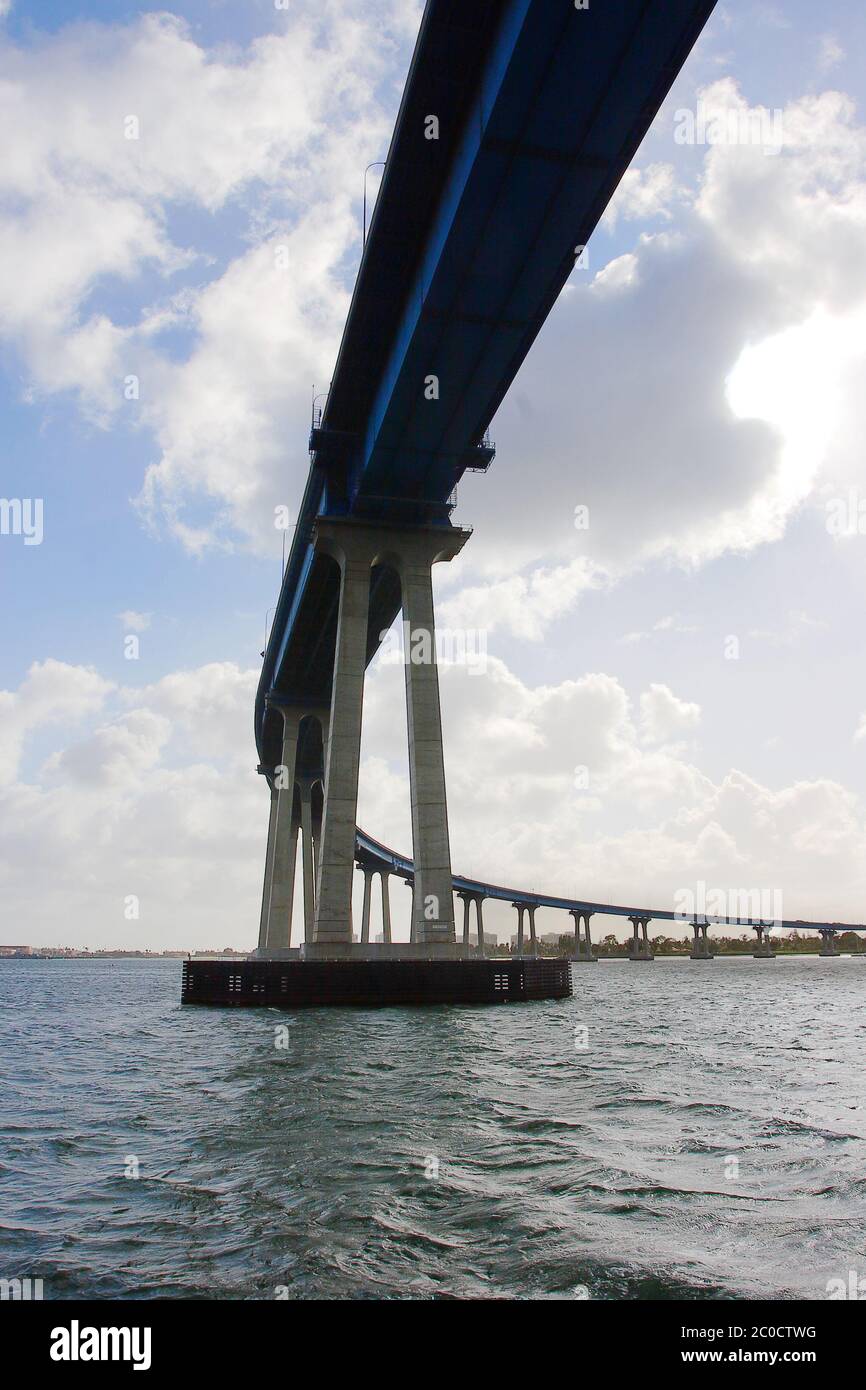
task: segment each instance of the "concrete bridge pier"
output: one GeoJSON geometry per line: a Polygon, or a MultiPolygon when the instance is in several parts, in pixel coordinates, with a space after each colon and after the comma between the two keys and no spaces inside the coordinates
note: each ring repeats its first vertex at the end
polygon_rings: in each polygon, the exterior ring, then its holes
{"type": "Polygon", "coordinates": [[[389,886],[390,874],[384,870],[380,870],[380,876],[382,903],[382,915],[383,937],[384,943],[390,945],[392,941],[389,886]]]}
{"type": "Polygon", "coordinates": [[[537,904],[527,904],[526,908],[529,922],[530,938],[530,952],[533,957],[538,956],[538,948],[536,928],[535,915],[537,908],[537,904]]]}
{"type": "Polygon", "coordinates": [[[364,682],[368,644],[371,572],[374,566],[390,566],[400,578],[404,628],[414,875],[411,941],[418,944],[453,946],[455,933],[432,587],[432,565],[458,555],[470,532],[449,526],[386,524],[374,525],[344,517],[319,517],[315,524],[314,543],[317,553],[329,555],[339,565],[340,587],[335,647],[314,934],[309,956],[343,954],[351,949],[351,898],[354,861],[364,682]]]}
{"type": "Polygon", "coordinates": [[[590,924],[592,913],[571,908],[570,913],[574,919],[574,952],[573,961],[577,963],[597,963],[598,958],[593,951],[590,924]],[[584,927],[585,939],[581,939],[581,923],[584,927]]]}
{"type": "Polygon", "coordinates": [[[363,865],[364,885],[360,944],[368,944],[370,937],[370,915],[372,882],[375,870],[363,865]]]}
{"type": "Polygon", "coordinates": [[[768,928],[763,925],[758,925],[753,928],[756,933],[756,943],[753,955],[755,959],[775,959],[776,957],[772,947],[768,928]]]}
{"type": "Polygon", "coordinates": [[[821,941],[819,956],[823,958],[832,958],[839,957],[841,954],[836,945],[836,933],[834,929],[824,929],[820,931],[821,941]]]}
{"type": "Polygon", "coordinates": [[[260,951],[288,948],[290,941],[298,824],[294,816],[295,796],[295,772],[298,732],[303,711],[296,708],[286,708],[279,711],[282,722],[281,763],[273,767],[258,769],[267,778],[271,798],[258,947],[260,951]]]}
{"type": "Polygon", "coordinates": [[[478,954],[483,955],[484,951],[484,936],[482,903],[484,899],[482,894],[461,890],[456,893],[463,905],[462,943],[468,952],[470,944],[470,917],[471,905],[475,905],[476,924],[478,940],[478,954]]]}
{"type": "Polygon", "coordinates": [[[694,921],[693,926],[694,940],[690,960],[712,960],[713,956],[710,950],[708,939],[708,924],[694,921]]]}
{"type": "Polygon", "coordinates": [[[313,940],[316,901],[315,894],[315,868],[314,835],[312,811],[312,792],[314,779],[306,777],[298,780],[300,798],[302,847],[304,919],[304,941],[308,943],[313,940]]]}
{"type": "Polygon", "coordinates": [[[484,956],[486,947],[483,920],[483,895],[475,895],[476,921],[478,941],[478,952],[479,956],[484,956]]]}
{"type": "Polygon", "coordinates": [[[632,924],[633,936],[629,951],[629,959],[633,961],[653,961],[654,957],[648,937],[648,928],[651,918],[643,916],[631,916],[627,919],[632,924]]]}
{"type": "Polygon", "coordinates": [[[526,908],[526,904],[516,900],[512,905],[517,910],[518,916],[518,925],[516,949],[516,954],[519,958],[524,952],[524,915],[526,908]]]}

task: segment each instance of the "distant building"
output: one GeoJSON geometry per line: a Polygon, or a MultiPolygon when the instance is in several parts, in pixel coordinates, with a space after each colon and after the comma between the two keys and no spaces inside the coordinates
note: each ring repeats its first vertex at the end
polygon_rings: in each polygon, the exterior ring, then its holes
{"type": "Polygon", "coordinates": [[[19,946],[0,946],[0,957],[20,957],[29,956],[33,953],[31,946],[21,945],[19,946]]]}

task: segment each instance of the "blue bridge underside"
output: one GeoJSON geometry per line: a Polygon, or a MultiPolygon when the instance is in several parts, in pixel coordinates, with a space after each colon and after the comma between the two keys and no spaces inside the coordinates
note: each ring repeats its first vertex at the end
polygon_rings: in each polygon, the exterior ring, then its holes
{"type": "MultiPolygon", "coordinates": [[[[716,0],[605,0],[582,11],[566,0],[428,0],[323,417],[311,433],[311,468],[267,650],[256,704],[256,737],[262,764],[275,762],[279,728],[266,717],[266,698],[272,694],[301,703],[329,702],[338,594],[336,568],[311,550],[312,524],[320,513],[449,525],[449,495],[467,468],[488,466],[492,456],[484,433],[708,17],[716,0]],[[429,399],[425,386],[431,377],[438,378],[438,398],[429,399]]],[[[368,660],[399,610],[400,596],[392,574],[374,575],[368,660]]]]}

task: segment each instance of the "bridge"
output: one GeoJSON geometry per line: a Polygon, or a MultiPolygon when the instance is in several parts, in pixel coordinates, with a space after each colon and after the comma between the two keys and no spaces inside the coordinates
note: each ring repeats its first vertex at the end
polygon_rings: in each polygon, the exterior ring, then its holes
{"type": "MultiPolygon", "coordinates": [[[[487,434],[491,421],[716,3],[708,0],[427,0],[326,403],[311,421],[309,474],[264,657],[254,712],[259,769],[270,789],[270,813],[257,959],[321,961],[369,957],[463,960],[486,951],[481,907],[487,898],[513,902],[518,914],[518,956],[528,927],[530,956],[536,948],[535,913],[539,906],[560,908],[574,918],[575,959],[593,961],[589,920],[596,914],[626,916],[633,925],[632,959],[652,959],[648,922],[675,919],[676,913],[548,897],[454,876],[451,868],[431,574],[433,564],[453,560],[472,535],[452,522],[454,487],[467,470],[488,471],[496,453],[487,434]],[[400,610],[412,659],[405,660],[412,840],[412,858],[397,854],[356,827],[365,671],[400,610]],[[392,943],[387,882],[394,873],[413,887],[410,943],[392,943]],[[303,943],[292,947],[292,908],[299,838],[304,900],[303,943]],[[371,882],[377,872],[383,880],[383,943],[370,943],[371,882]],[[351,901],[356,865],[365,881],[361,941],[353,942],[351,901]],[[469,947],[470,907],[475,906],[478,946],[469,947]],[[454,894],[463,905],[462,941],[455,922],[454,894]]],[[[694,919],[694,958],[708,959],[707,928],[715,918],[694,919]]],[[[827,955],[840,924],[785,923],[822,931],[827,955]]],[[[756,954],[771,956],[766,922],[748,920],[759,938],[756,954]]]]}

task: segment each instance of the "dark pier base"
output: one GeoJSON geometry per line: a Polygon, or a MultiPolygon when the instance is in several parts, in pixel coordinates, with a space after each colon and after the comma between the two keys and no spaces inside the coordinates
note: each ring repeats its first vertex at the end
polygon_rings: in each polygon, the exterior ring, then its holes
{"type": "Polygon", "coordinates": [[[243,1007],[295,1008],[301,1006],[350,1005],[373,1006],[429,1004],[488,1004],[566,998],[572,994],[570,963],[564,959],[528,959],[512,960],[491,958],[475,960],[435,960],[423,959],[294,961],[264,960],[187,960],[183,968],[182,1003],[243,1007]]]}

